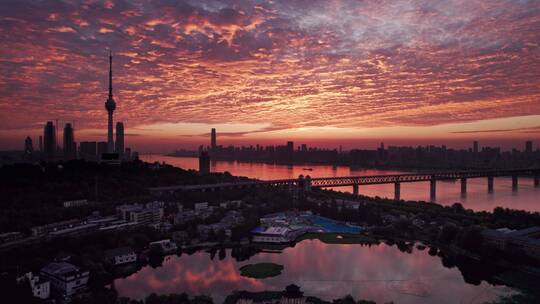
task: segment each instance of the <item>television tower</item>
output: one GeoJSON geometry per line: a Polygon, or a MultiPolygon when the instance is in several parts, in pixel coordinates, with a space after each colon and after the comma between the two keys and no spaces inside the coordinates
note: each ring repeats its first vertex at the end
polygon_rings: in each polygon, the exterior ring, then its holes
{"type": "Polygon", "coordinates": [[[113,98],[112,89],[112,54],[113,53],[109,52],[109,63],[110,67],[109,72],[109,93],[107,101],[105,103],[105,107],[108,113],[108,126],[107,147],[107,153],[114,153],[113,130],[113,113],[116,107],[116,104],[113,98]]]}

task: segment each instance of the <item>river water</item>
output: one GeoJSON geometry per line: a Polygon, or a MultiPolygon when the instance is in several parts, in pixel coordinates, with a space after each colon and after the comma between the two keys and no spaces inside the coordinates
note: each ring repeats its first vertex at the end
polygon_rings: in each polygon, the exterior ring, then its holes
{"type": "MultiPolygon", "coordinates": [[[[450,205],[459,201],[466,208],[478,211],[482,210],[491,211],[497,206],[530,211],[540,211],[540,188],[534,188],[532,178],[520,178],[518,191],[512,191],[511,178],[495,178],[494,193],[487,193],[487,178],[468,179],[467,195],[462,197],[460,191],[460,182],[437,182],[437,189],[436,202],[445,205],[450,205]]],[[[212,161],[211,166],[211,172],[229,172],[233,175],[250,177],[264,180],[277,179],[296,178],[301,174],[316,177],[327,177],[361,175],[377,175],[407,173],[403,171],[387,170],[354,170],[346,166],[312,165],[288,165],[253,163],[230,161],[212,161]],[[313,170],[304,170],[309,167],[313,170]]],[[[416,183],[401,183],[401,199],[430,201],[430,187],[429,182],[420,182],[416,183]]],[[[186,169],[198,169],[198,158],[175,157],[160,155],[142,155],[140,159],[150,162],[163,162],[186,169]]],[[[394,198],[394,184],[389,184],[360,186],[360,195],[394,198]]],[[[333,190],[352,192],[352,187],[340,187],[333,190]]]]}
{"type": "Polygon", "coordinates": [[[511,289],[503,286],[495,286],[485,282],[472,284],[466,283],[458,267],[448,268],[444,266],[440,257],[428,255],[428,249],[422,250],[414,249],[411,253],[401,252],[397,247],[384,244],[369,246],[353,244],[326,244],[316,240],[305,240],[279,254],[262,252],[253,256],[247,261],[237,262],[231,255],[229,248],[223,261],[218,258],[218,253],[212,260],[209,253],[201,251],[191,255],[171,256],[166,259],[162,267],[154,268],[147,266],[129,277],[115,280],[114,285],[120,295],[140,299],[151,293],[164,294],[185,292],[191,295],[204,294],[213,296],[215,303],[221,303],[228,294],[235,290],[261,291],[266,290],[283,290],[286,285],[293,283],[300,285],[305,294],[329,300],[350,294],[357,298],[372,300],[381,303],[392,301],[396,303],[481,303],[494,300],[500,295],[511,293],[511,289]],[[243,265],[260,262],[273,262],[284,266],[283,273],[276,277],[264,279],[254,279],[241,276],[239,269],[243,265]]]}

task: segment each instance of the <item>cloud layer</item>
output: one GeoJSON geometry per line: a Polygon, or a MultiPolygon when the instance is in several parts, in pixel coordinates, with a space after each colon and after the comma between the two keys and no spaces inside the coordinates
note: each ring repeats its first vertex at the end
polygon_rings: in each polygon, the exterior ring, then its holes
{"type": "Polygon", "coordinates": [[[115,98],[118,104],[116,116],[131,126],[173,123],[240,124],[270,125],[272,130],[325,127],[358,128],[409,126],[425,126],[536,114],[540,114],[540,1],[482,0],[330,1],[326,0],[268,1],[243,0],[233,1],[55,1],[5,0],[0,3],[0,117],[0,129],[34,129],[48,119],[77,120],[78,129],[104,128],[106,123],[104,106],[107,83],[107,48],[114,51],[115,98]]]}

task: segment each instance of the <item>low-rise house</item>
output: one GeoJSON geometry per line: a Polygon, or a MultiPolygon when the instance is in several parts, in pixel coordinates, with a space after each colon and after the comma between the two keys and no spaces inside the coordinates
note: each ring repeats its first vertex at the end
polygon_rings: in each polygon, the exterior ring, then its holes
{"type": "Polygon", "coordinates": [[[81,270],[81,269],[67,262],[54,262],[47,265],[41,269],[41,276],[46,280],[50,281],[52,291],[56,292],[64,298],[68,299],[80,292],[86,289],[89,278],[89,272],[81,270]]]}
{"type": "Polygon", "coordinates": [[[137,256],[135,252],[132,248],[128,247],[123,247],[119,248],[113,249],[105,251],[105,255],[108,261],[109,261],[115,266],[129,263],[136,262],[137,260],[137,256]]]}
{"type": "Polygon", "coordinates": [[[178,248],[177,247],[176,243],[175,243],[169,239],[164,239],[166,240],[163,240],[152,242],[148,245],[151,247],[155,246],[159,246],[164,253],[172,253],[176,252],[178,248]]]}

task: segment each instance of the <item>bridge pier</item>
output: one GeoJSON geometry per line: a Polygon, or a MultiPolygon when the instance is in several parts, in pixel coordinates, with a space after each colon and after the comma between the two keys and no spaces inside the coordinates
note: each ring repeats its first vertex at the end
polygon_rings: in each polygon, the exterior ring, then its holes
{"type": "Polygon", "coordinates": [[[493,193],[494,185],[494,177],[492,176],[488,176],[488,193],[493,193]]]}
{"type": "Polygon", "coordinates": [[[534,174],[534,187],[536,188],[540,187],[540,175],[536,174],[535,176],[534,174]]]}
{"type": "Polygon", "coordinates": [[[358,196],[359,194],[359,185],[360,184],[357,183],[353,184],[353,194],[354,196],[358,196]]]}
{"type": "Polygon", "coordinates": [[[462,197],[466,196],[467,190],[467,179],[465,178],[461,178],[461,195],[462,197]]]}
{"type": "Polygon", "coordinates": [[[395,195],[394,199],[397,201],[400,201],[400,184],[399,182],[395,182],[394,186],[395,190],[395,195]]]}
{"type": "Polygon", "coordinates": [[[517,175],[513,175],[512,178],[512,189],[513,191],[517,191],[518,189],[518,177],[517,175]]]}
{"type": "Polygon", "coordinates": [[[431,202],[434,202],[436,198],[436,180],[437,179],[433,178],[430,181],[430,198],[431,202]]]}

